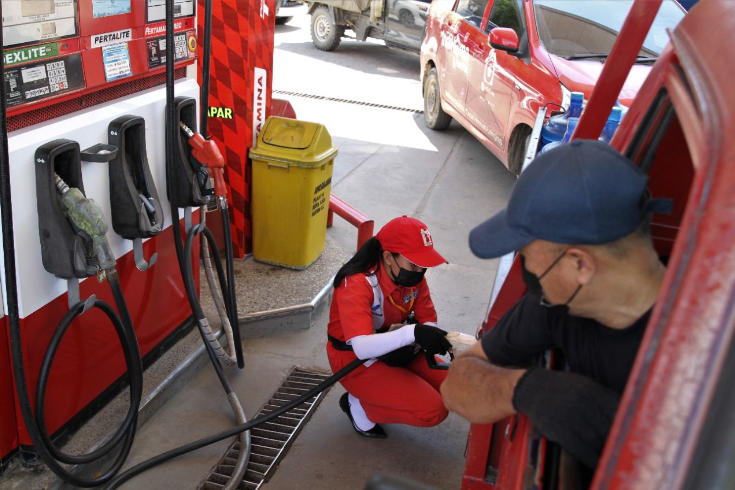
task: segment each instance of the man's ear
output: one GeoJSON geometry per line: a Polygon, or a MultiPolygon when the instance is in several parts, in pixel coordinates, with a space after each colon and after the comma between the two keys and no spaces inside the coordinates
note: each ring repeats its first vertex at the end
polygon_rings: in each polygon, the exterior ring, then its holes
{"type": "Polygon", "coordinates": [[[394,259],[392,253],[388,251],[383,251],[382,256],[386,264],[390,265],[392,260],[394,261],[394,259]]]}
{"type": "Polygon", "coordinates": [[[578,283],[582,285],[588,284],[597,271],[597,261],[594,255],[581,248],[573,247],[568,249],[567,250],[567,255],[573,259],[574,272],[578,283]]]}

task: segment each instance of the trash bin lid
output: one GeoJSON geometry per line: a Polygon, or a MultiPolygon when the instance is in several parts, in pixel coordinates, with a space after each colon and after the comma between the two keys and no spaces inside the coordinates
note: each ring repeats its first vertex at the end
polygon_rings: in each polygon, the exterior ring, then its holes
{"type": "Polygon", "coordinates": [[[323,124],[270,116],[266,121],[254,147],[249,152],[251,159],[262,161],[277,162],[291,166],[310,168],[319,167],[334,159],[337,153],[337,148],[332,145],[331,137],[323,124]]]}
{"type": "Polygon", "coordinates": [[[272,118],[264,129],[264,133],[262,137],[263,142],[273,146],[292,149],[306,149],[311,145],[319,125],[315,123],[283,118],[272,118]]]}

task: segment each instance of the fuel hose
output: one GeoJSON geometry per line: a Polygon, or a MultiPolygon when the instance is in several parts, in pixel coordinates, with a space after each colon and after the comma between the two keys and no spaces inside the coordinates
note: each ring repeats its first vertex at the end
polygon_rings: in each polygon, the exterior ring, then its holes
{"type": "MultiPolygon", "coordinates": [[[[194,236],[200,233],[208,240],[216,265],[219,258],[213,237],[209,240],[211,234],[206,233],[206,226],[202,224],[187,231],[188,254],[185,250],[180,224],[178,207],[171,201],[170,207],[176,254],[187,296],[209,357],[216,374],[226,394],[238,424],[246,422],[245,413],[220,364],[212,344],[207,337],[208,322],[201,307],[196,291],[191,260],[192,247],[194,236]]],[[[171,195],[175,195],[176,191],[174,143],[180,132],[174,127],[175,115],[174,62],[174,0],[166,0],[166,120],[170,122],[166,126],[166,167],[167,183],[172,189],[171,195]]],[[[217,270],[225,303],[232,329],[234,348],[239,368],[244,367],[242,348],[240,341],[235,294],[234,271],[226,280],[220,263],[217,270]]],[[[203,78],[202,103],[208,102],[210,44],[211,34],[211,0],[205,0],[204,14],[205,18],[204,46],[202,80],[203,78]]],[[[248,431],[239,434],[242,447],[232,475],[224,490],[233,490],[238,487],[247,468],[250,456],[250,435],[248,431]]],[[[229,223],[223,229],[225,242],[230,245],[227,249],[228,272],[234,270],[229,223]]],[[[206,129],[206,110],[200,110],[200,115],[206,129]]],[[[227,214],[226,207],[223,214],[227,214]]]]}
{"type": "MultiPolygon", "coordinates": [[[[102,447],[86,455],[76,456],[67,455],[58,450],[50,440],[44,418],[45,387],[56,350],[64,334],[75,318],[83,312],[84,304],[77,304],[66,314],[57,328],[44,358],[37,388],[35,417],[31,405],[26,381],[20,325],[12,203],[12,196],[7,132],[6,89],[4,84],[0,84],[0,217],[2,224],[2,232],[7,308],[14,376],[22,417],[29,435],[39,457],[56,475],[68,482],[80,487],[99,486],[110,480],[121,468],[132,445],[143,386],[142,367],[140,352],[114,269],[106,271],[122,321],[109,304],[99,300],[95,301],[93,306],[103,311],[111,321],[121,342],[127,366],[130,385],[131,403],[127,416],[111,440],[102,447]],[[81,464],[95,460],[110,453],[123,440],[123,446],[114,463],[105,473],[94,478],[86,479],[71,474],[61,463],[81,464]]],[[[3,58],[0,62],[0,81],[5,79],[3,58]]],[[[3,46],[3,35],[0,29],[0,46],[3,46]]],[[[2,17],[2,6],[0,2],[0,17],[2,17]]]]}
{"type": "Polygon", "coordinates": [[[120,474],[106,485],[104,490],[113,490],[132,478],[156,466],[182,455],[207,446],[249,430],[280,416],[329,388],[342,378],[363,364],[367,360],[355,359],[336,373],[297,399],[268,414],[232,428],[173,449],[139,464],[120,474]]]}

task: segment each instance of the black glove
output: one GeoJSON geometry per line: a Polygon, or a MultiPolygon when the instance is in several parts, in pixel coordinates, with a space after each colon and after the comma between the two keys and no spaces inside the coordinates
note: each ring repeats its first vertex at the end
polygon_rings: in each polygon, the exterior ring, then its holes
{"type": "Polygon", "coordinates": [[[416,343],[428,354],[432,356],[436,354],[442,355],[448,352],[451,348],[451,344],[446,338],[447,332],[437,327],[420,324],[416,324],[414,330],[414,335],[416,343]]]}
{"type": "Polygon", "coordinates": [[[379,360],[392,367],[404,367],[409,365],[414,360],[418,353],[416,351],[415,344],[410,344],[378,357],[379,360]]]}
{"type": "Polygon", "coordinates": [[[614,418],[620,399],[616,393],[589,378],[575,373],[552,371],[538,367],[532,367],[520,378],[513,393],[512,404],[516,410],[529,416],[534,426],[548,439],[558,443],[573,456],[590,468],[596,467],[614,418]]]}

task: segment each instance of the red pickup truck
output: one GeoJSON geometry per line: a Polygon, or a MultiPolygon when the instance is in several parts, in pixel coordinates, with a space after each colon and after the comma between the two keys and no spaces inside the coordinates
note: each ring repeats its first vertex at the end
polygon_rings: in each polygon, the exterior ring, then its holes
{"type": "MultiPolygon", "coordinates": [[[[655,246],[660,256],[667,259],[667,272],[591,487],[595,489],[731,489],[735,483],[735,390],[731,389],[735,363],[735,195],[732,191],[735,181],[735,139],[735,93],[731,88],[735,67],[724,60],[735,59],[735,47],[730,38],[735,19],[735,3],[730,0],[700,1],[670,34],[670,41],[651,70],[611,143],[649,174],[652,196],[674,199],[673,214],[655,217],[652,228],[655,246]]],[[[526,416],[514,416],[492,425],[471,426],[462,490],[516,490],[536,488],[571,488],[567,473],[559,468],[559,449],[534,433],[526,416]]],[[[574,138],[597,138],[637,53],[637,49],[662,0],[636,0],[625,28],[626,42],[617,43],[575,131],[574,138]]],[[[483,330],[489,329],[524,292],[519,264],[513,264],[491,306],[483,330]]]]}
{"type": "MultiPolygon", "coordinates": [[[[425,122],[432,129],[446,129],[453,118],[469,131],[513,172],[519,174],[538,108],[548,105],[568,107],[571,91],[582,92],[588,99],[634,0],[434,0],[429,11],[426,35],[421,47],[421,79],[423,86],[425,122]]],[[[654,62],[668,42],[667,30],[675,27],[686,13],[674,0],[664,0],[637,55],[637,60],[619,94],[620,103],[629,106],[654,62]]]]}

